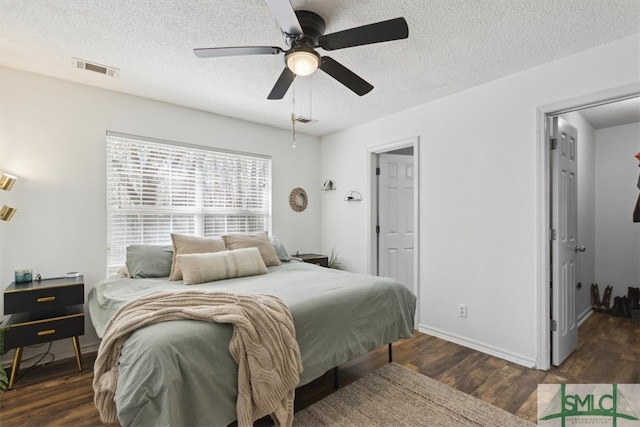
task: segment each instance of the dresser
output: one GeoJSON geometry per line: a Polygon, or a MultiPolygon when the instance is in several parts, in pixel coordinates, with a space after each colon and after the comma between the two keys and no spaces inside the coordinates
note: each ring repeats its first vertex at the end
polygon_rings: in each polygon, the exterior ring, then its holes
{"type": "Polygon", "coordinates": [[[4,315],[10,315],[5,326],[4,337],[5,350],[14,348],[15,352],[8,387],[12,388],[20,367],[20,363],[24,346],[39,344],[66,338],[71,338],[75,353],[78,369],[82,371],[81,355],[78,337],[84,334],[84,276],[69,278],[58,278],[39,280],[23,283],[12,283],[4,290],[4,315]]]}

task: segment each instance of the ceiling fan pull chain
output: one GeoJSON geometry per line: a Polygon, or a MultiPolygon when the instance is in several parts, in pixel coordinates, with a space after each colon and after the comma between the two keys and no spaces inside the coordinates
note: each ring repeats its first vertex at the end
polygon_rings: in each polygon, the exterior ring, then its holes
{"type": "Polygon", "coordinates": [[[293,141],[291,149],[295,149],[296,147],[296,137],[295,124],[296,120],[295,111],[295,80],[292,85],[292,111],[291,115],[292,129],[292,139],[293,141]]]}
{"type": "Polygon", "coordinates": [[[309,107],[309,116],[310,122],[313,118],[312,111],[312,79],[309,79],[309,90],[310,88],[309,95],[310,104],[309,107]]]}
{"type": "Polygon", "coordinates": [[[292,135],[293,143],[291,148],[294,149],[296,148],[296,140],[295,121],[295,114],[293,113],[291,114],[292,130],[292,135]]]}

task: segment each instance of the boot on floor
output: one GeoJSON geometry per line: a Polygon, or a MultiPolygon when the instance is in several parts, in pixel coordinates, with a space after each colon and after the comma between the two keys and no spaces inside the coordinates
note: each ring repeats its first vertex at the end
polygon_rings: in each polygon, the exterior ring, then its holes
{"type": "Polygon", "coordinates": [[[591,301],[592,309],[595,311],[601,311],[601,304],[598,287],[598,284],[592,283],[591,286],[591,301]]]}
{"type": "Polygon", "coordinates": [[[612,293],[612,286],[606,286],[604,291],[602,300],[601,305],[601,311],[605,312],[609,311],[611,295],[612,293]]]}
{"type": "Polygon", "coordinates": [[[607,312],[613,316],[617,316],[621,317],[622,315],[622,303],[621,298],[616,296],[615,298],[614,296],[614,301],[613,305],[609,311],[607,312]]]}
{"type": "Polygon", "coordinates": [[[628,287],[628,292],[627,296],[630,301],[630,308],[633,309],[640,309],[640,287],[628,287]]]}
{"type": "Polygon", "coordinates": [[[627,296],[624,296],[620,298],[621,311],[621,316],[626,318],[630,318],[632,317],[631,310],[631,302],[627,296]]]}

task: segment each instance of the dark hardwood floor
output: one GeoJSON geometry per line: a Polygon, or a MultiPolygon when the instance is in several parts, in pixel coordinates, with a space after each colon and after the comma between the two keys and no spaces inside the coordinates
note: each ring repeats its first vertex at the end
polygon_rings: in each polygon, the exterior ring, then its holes
{"type": "MultiPolygon", "coordinates": [[[[578,349],[559,367],[546,371],[530,369],[418,332],[412,338],[393,344],[394,361],[533,422],[536,422],[536,386],[541,383],[640,383],[640,321],[637,315],[630,320],[595,312],[580,328],[578,349]]],[[[95,354],[83,355],[84,372],[78,372],[73,359],[59,361],[37,368],[16,382],[14,389],[0,395],[0,426],[91,426],[102,425],[93,403],[92,383],[95,354]]],[[[340,385],[344,386],[387,363],[387,347],[383,346],[340,367],[340,385]]],[[[329,373],[296,391],[296,411],[306,407],[333,392],[333,373],[329,373]]]]}

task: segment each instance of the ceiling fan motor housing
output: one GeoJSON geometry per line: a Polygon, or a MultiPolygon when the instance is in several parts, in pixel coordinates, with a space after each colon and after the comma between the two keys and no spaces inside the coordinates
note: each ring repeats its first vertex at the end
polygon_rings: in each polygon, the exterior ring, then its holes
{"type": "Polygon", "coordinates": [[[313,12],[301,10],[295,12],[301,26],[304,34],[300,40],[302,42],[313,48],[319,46],[319,38],[324,34],[326,27],[325,21],[317,14],[313,12]]]}
{"type": "Polygon", "coordinates": [[[313,49],[319,45],[319,39],[324,33],[326,26],[325,22],[320,16],[313,12],[307,11],[296,11],[296,16],[303,31],[302,35],[285,35],[291,47],[285,54],[284,61],[288,68],[297,75],[304,76],[312,74],[322,63],[322,57],[313,49]]]}

